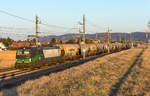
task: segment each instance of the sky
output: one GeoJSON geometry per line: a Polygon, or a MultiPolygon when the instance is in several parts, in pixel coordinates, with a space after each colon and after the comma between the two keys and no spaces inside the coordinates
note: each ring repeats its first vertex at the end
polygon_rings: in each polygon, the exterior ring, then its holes
{"type": "Polygon", "coordinates": [[[4,11],[14,15],[22,17],[31,20],[35,21],[35,18],[36,14],[39,18],[40,23],[48,24],[48,26],[43,25],[39,23],[39,31],[41,36],[48,35],[58,35],[70,33],[78,33],[78,32],[77,28],[82,27],[78,22],[82,22],[82,18],[83,14],[85,14],[86,22],[86,33],[90,34],[98,32],[105,32],[107,27],[109,27],[112,31],[113,32],[128,32],[143,31],[147,28],[147,24],[150,19],[150,0],[1,0],[0,6],[0,37],[4,37],[8,36],[16,39],[17,40],[21,39],[25,39],[25,35],[31,34],[35,34],[35,23],[24,20],[5,14],[1,11],[4,11]],[[57,26],[52,26],[52,25],[56,25],[57,26]],[[74,29],[69,29],[72,28],[74,29]]]}

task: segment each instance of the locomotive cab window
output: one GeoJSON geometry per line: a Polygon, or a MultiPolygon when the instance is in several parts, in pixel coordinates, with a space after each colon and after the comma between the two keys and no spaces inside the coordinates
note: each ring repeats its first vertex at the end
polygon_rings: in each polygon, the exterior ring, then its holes
{"type": "Polygon", "coordinates": [[[28,48],[24,48],[26,47],[22,48],[22,47],[17,50],[17,55],[29,55],[31,52],[32,51],[28,48]]]}
{"type": "Polygon", "coordinates": [[[29,50],[25,50],[24,53],[26,55],[30,54],[30,51],[29,50]]]}

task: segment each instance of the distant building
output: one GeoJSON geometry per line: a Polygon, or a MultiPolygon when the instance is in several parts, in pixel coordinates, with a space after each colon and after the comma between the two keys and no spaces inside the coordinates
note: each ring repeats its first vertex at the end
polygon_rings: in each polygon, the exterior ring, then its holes
{"type": "Polygon", "coordinates": [[[6,46],[2,43],[4,42],[0,42],[0,52],[2,50],[6,50],[6,46]]]}
{"type": "MultiPolygon", "coordinates": [[[[33,42],[29,42],[25,41],[23,42],[13,42],[11,46],[12,47],[16,48],[25,46],[30,47],[31,46],[35,46],[37,44],[33,42]]],[[[39,45],[47,45],[49,43],[45,42],[39,42],[39,45]]]]}
{"type": "Polygon", "coordinates": [[[39,45],[48,45],[50,43],[48,42],[39,42],[39,45]]]}
{"type": "Polygon", "coordinates": [[[29,47],[30,46],[34,46],[35,44],[36,43],[26,42],[13,42],[11,46],[12,47],[16,48],[25,46],[29,47]]]}
{"type": "Polygon", "coordinates": [[[70,40],[63,40],[62,43],[64,43],[64,44],[68,42],[70,40]]]}

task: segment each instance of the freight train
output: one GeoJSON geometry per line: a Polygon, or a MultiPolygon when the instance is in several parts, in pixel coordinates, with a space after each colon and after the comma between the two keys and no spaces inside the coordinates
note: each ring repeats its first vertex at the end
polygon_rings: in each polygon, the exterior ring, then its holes
{"type": "Polygon", "coordinates": [[[77,57],[81,58],[84,54],[87,58],[87,56],[92,56],[108,52],[112,52],[119,51],[126,49],[128,49],[132,47],[132,44],[130,43],[122,44],[124,43],[112,43],[110,44],[59,44],[55,46],[51,47],[22,47],[18,48],[17,52],[16,53],[16,62],[15,66],[16,68],[20,68],[38,66],[42,66],[43,62],[48,61],[48,62],[57,61],[72,59],[77,57]]]}

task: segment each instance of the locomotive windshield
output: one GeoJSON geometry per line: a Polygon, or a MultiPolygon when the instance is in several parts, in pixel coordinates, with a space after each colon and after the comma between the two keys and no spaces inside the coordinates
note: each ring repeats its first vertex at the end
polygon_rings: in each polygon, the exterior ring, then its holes
{"type": "Polygon", "coordinates": [[[18,55],[29,55],[31,53],[31,49],[30,49],[26,47],[21,48],[23,47],[19,48],[18,47],[17,54],[18,55]]]}
{"type": "Polygon", "coordinates": [[[30,50],[17,50],[17,55],[26,55],[30,54],[30,50]]]}

